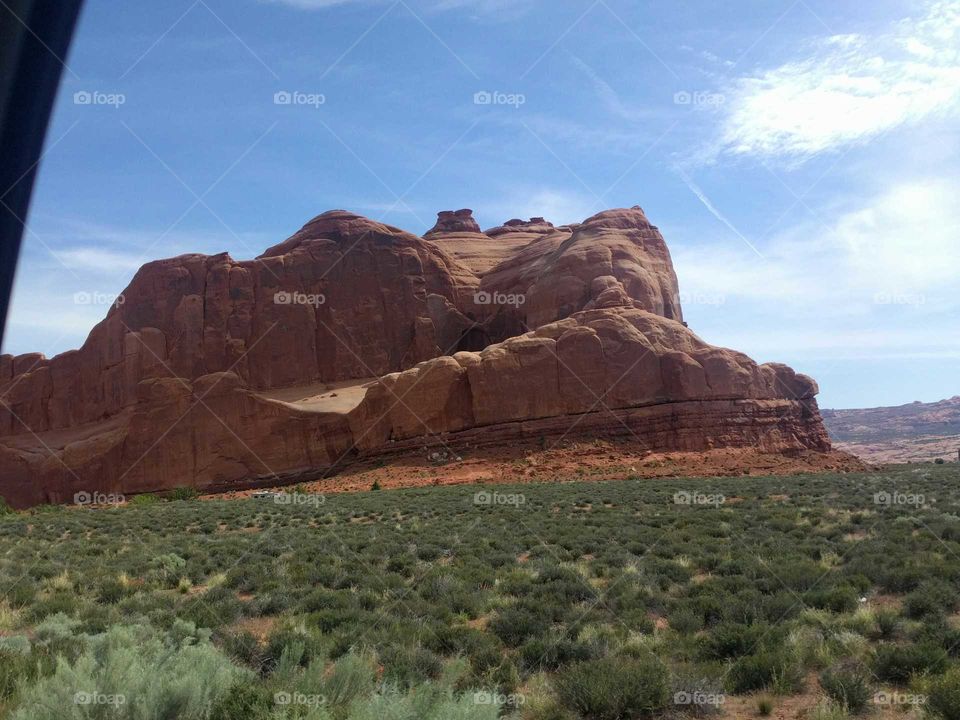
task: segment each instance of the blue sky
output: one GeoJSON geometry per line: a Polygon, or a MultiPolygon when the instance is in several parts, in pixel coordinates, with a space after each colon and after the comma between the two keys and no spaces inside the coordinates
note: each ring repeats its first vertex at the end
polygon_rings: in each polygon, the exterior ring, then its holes
{"type": "Polygon", "coordinates": [[[740,0],[736,2],[589,0],[173,0],[166,2],[87,0],[58,99],[30,215],[3,351],[56,353],[79,345],[141,263],[182,253],[228,251],[239,260],[253,257],[326,209],[346,208],[421,234],[433,224],[437,210],[471,207],[484,227],[539,214],[557,223],[581,220],[603,208],[641,205],[664,233],[675,259],[688,323],[707,341],[745,351],[760,361],[785,361],[820,381],[822,407],[854,407],[937,400],[960,392],[960,1],[740,0]],[[277,92],[296,94],[291,104],[275,104],[277,92]],[[495,94],[491,103],[476,103],[476,93],[495,94]]]}

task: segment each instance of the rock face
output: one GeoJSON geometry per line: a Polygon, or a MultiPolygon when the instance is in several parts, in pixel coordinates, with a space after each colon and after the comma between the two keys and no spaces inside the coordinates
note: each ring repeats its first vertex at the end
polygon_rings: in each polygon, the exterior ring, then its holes
{"type": "Polygon", "coordinates": [[[871,463],[879,464],[911,462],[928,462],[939,459],[945,462],[960,461],[960,395],[936,402],[924,403],[917,401],[900,406],[859,409],[823,410],[822,415],[831,438],[843,449],[871,463]]]}
{"type": "Polygon", "coordinates": [[[469,210],[439,213],[437,225],[422,238],[341,210],[324,213],[253,261],[238,262],[226,255],[187,255],[146,264],[81,348],[48,360],[37,354],[0,358],[0,494],[16,505],[69,501],[75,492],[140,492],[184,485],[219,487],[319,475],[352,460],[440,436],[444,442],[507,442],[532,434],[632,434],[658,450],[757,447],[773,451],[830,450],[815,402],[816,383],[780,364],[758,365],[740,353],[707,345],[683,324],[677,282],[664,239],[639,207],[602,212],[575,226],[555,227],[542,218],[510,221],[483,234],[469,210]],[[336,383],[350,384],[350,403],[332,401],[336,383]]]}

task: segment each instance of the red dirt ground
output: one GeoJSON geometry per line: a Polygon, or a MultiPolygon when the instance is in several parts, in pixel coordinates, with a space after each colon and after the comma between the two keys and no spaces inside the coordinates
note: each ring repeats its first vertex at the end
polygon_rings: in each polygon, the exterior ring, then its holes
{"type": "MultiPolygon", "coordinates": [[[[339,474],[301,485],[308,492],[330,493],[369,490],[376,483],[383,489],[437,485],[607,480],[666,477],[791,475],[812,472],[861,472],[869,468],[860,460],[843,452],[822,453],[810,451],[790,456],[743,449],[724,449],[695,453],[649,453],[635,440],[570,441],[546,450],[536,443],[508,448],[501,447],[461,448],[452,452],[433,446],[384,460],[372,460],[355,463],[339,474]],[[444,461],[430,458],[437,452],[446,453],[450,458],[444,461]]],[[[245,497],[254,490],[242,490],[205,496],[224,498],[245,497]]]]}

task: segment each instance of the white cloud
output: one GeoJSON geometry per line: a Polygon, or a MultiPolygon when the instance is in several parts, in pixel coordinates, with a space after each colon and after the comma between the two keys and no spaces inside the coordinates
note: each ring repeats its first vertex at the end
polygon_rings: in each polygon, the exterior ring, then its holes
{"type": "Polygon", "coordinates": [[[723,304],[712,317],[708,308],[688,307],[688,314],[697,315],[724,331],[724,342],[733,346],[745,326],[760,326],[766,341],[742,346],[755,352],[760,346],[773,348],[780,344],[818,348],[872,349],[882,345],[893,353],[956,346],[960,327],[958,288],[960,284],[960,216],[960,181],[941,179],[908,179],[830,218],[805,221],[782,232],[765,246],[762,260],[735,240],[705,244],[674,244],[672,249],[682,291],[687,297],[723,298],[723,304]]]}
{"type": "Polygon", "coordinates": [[[887,33],[870,36],[854,34],[832,36],[816,42],[808,56],[737,80],[725,93],[725,115],[718,138],[710,154],[725,154],[787,159],[796,163],[823,152],[868,140],[888,130],[916,123],[931,116],[956,113],[960,110],[960,1],[943,0],[928,5],[926,14],[918,19],[906,19],[894,25],[887,33]]]}
{"type": "Polygon", "coordinates": [[[55,250],[56,258],[67,267],[74,271],[90,271],[108,273],[135,271],[145,262],[142,256],[135,252],[121,252],[95,247],[75,247],[65,250],[55,250]]]}

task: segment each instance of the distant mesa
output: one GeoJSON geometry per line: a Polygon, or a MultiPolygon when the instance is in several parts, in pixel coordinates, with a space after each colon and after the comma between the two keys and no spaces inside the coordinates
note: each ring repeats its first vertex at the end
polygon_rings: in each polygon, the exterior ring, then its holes
{"type": "Polygon", "coordinates": [[[509,445],[547,438],[633,436],[652,452],[700,452],[722,448],[747,448],[768,453],[829,455],[832,449],[816,403],[817,383],[782,364],[758,364],[742,353],[709,345],[685,326],[676,276],[664,237],[638,207],[602,211],[579,224],[556,227],[542,217],[510,220],[483,234],[469,209],[439,212],[436,225],[422,237],[344,210],[324,212],[253,260],[190,254],[145,264],[80,348],[48,359],[38,354],[0,356],[0,494],[18,508],[44,502],[69,502],[76,492],[147,492],[187,485],[209,490],[287,483],[324,476],[371,457],[388,458],[435,441],[448,446],[509,445]]]}

